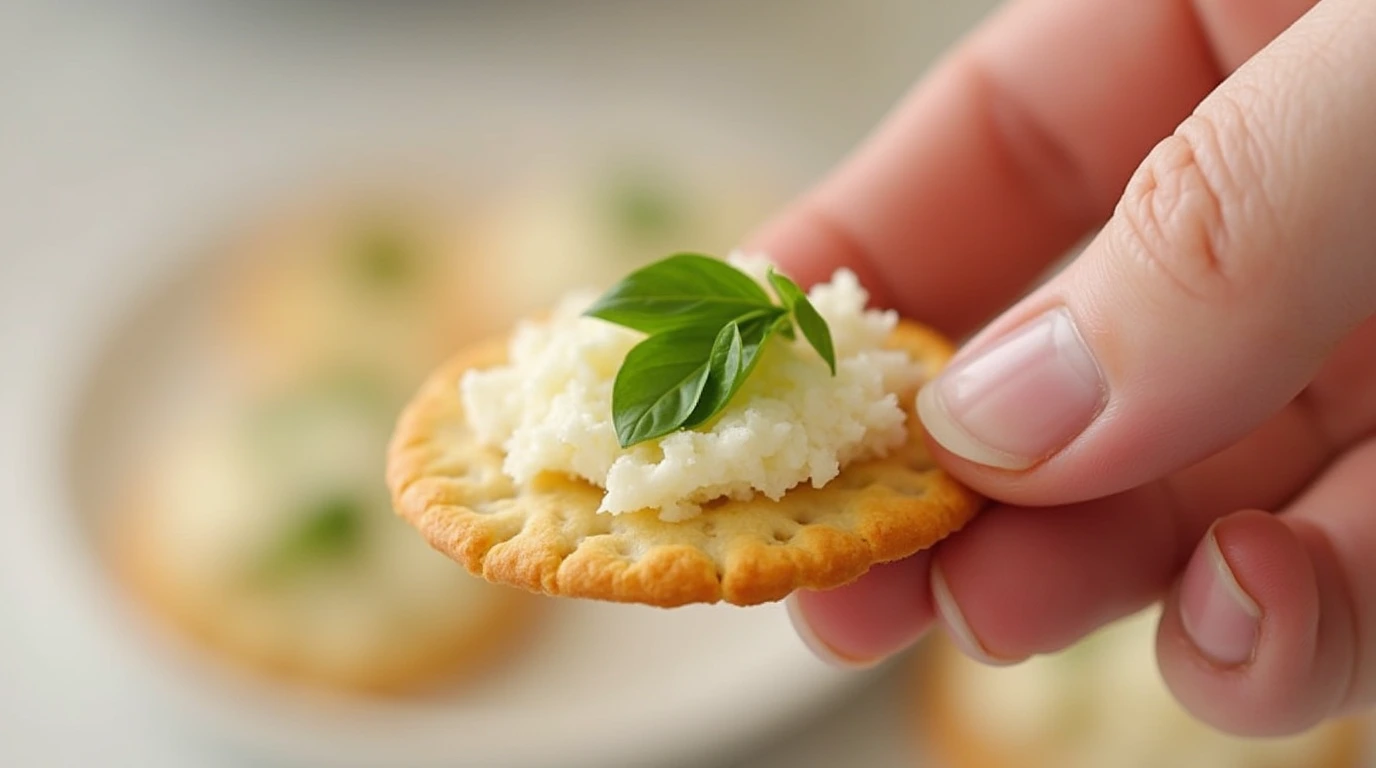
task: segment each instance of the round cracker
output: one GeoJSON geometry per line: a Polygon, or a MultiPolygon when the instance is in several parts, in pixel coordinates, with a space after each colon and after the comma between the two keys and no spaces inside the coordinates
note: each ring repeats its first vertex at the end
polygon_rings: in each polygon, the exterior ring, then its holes
{"type": "MultiPolygon", "coordinates": [[[[499,338],[463,351],[433,374],[401,415],[388,452],[387,478],[396,511],[424,535],[432,546],[485,579],[551,595],[666,606],[724,601],[746,606],[778,600],[799,589],[828,589],[850,582],[878,563],[899,559],[930,547],[962,526],[980,509],[982,499],[935,466],[927,450],[911,392],[899,393],[909,427],[908,441],[885,458],[852,463],[822,489],[800,484],[777,502],[761,496],[748,501],[724,500],[707,505],[699,516],[679,522],[663,522],[653,510],[616,515],[597,512],[604,491],[588,482],[548,472],[522,488],[502,472],[503,452],[479,443],[465,419],[458,384],[464,372],[504,363],[508,341],[499,338]]],[[[934,372],[953,354],[950,344],[932,331],[904,321],[893,333],[890,346],[906,350],[934,372]]]]}
{"type": "MultiPolygon", "coordinates": [[[[415,612],[411,621],[384,620],[382,637],[368,646],[343,655],[321,652],[318,632],[301,632],[302,626],[283,620],[290,598],[248,586],[203,560],[189,561],[175,551],[179,543],[161,527],[167,515],[195,515],[195,509],[167,508],[162,486],[171,478],[160,463],[140,477],[111,516],[110,525],[99,539],[105,562],[130,597],[132,607],[169,635],[235,666],[270,679],[326,690],[374,696],[400,696],[472,682],[497,668],[523,650],[542,612],[541,600],[524,592],[473,581],[472,601],[440,584],[429,585],[438,596],[449,595],[448,610],[415,612]]],[[[421,547],[416,554],[430,555],[421,547]]]]}
{"type": "Polygon", "coordinates": [[[509,594],[492,595],[482,609],[470,610],[460,606],[449,616],[438,616],[427,626],[396,627],[389,646],[370,655],[335,660],[316,653],[309,642],[280,642],[277,632],[264,634],[254,623],[260,615],[254,595],[238,592],[205,592],[189,587],[165,562],[167,553],[142,523],[152,516],[132,514],[121,520],[129,525],[107,543],[110,566],[141,609],[191,643],[237,666],[283,682],[371,696],[401,696],[444,686],[465,684],[500,665],[527,639],[538,615],[538,599],[514,590],[509,594]]]}

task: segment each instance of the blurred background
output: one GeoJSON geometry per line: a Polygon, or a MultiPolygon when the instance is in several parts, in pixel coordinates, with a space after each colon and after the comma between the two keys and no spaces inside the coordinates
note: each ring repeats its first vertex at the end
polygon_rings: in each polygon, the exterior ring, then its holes
{"type": "Polygon", "coordinates": [[[0,0],[0,350],[7,364],[0,382],[0,461],[6,469],[0,574],[0,764],[135,766],[971,766],[1358,766],[1366,736],[1347,723],[1283,743],[1227,740],[1189,721],[1163,692],[1150,655],[1151,616],[1123,623],[1071,652],[1006,671],[975,668],[938,641],[871,673],[842,673],[815,662],[796,640],[780,607],[659,609],[546,600],[471,580],[391,515],[381,477],[382,453],[394,415],[427,370],[460,344],[498,331],[569,288],[598,287],[633,266],[679,249],[720,253],[840,159],[945,48],[993,7],[991,0],[706,0],[696,3],[437,0],[129,0],[107,2],[0,0]]]}

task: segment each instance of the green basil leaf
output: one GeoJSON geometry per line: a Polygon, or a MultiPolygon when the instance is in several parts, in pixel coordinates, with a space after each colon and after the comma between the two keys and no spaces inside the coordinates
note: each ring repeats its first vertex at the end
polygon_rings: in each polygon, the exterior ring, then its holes
{"type": "Polygon", "coordinates": [[[745,354],[744,344],[739,321],[732,321],[722,328],[715,341],[709,357],[708,372],[703,394],[694,411],[683,424],[686,429],[704,423],[722,409],[729,398],[729,393],[737,379],[743,366],[745,354]]]}
{"type": "Polygon", "coordinates": [[[694,411],[701,397],[708,374],[709,361],[717,333],[716,327],[709,330],[699,326],[669,331],[648,337],[630,350],[614,381],[612,401],[613,421],[620,445],[624,448],[665,435],[678,429],[694,411]]]}
{"type": "Polygon", "coordinates": [[[835,376],[836,368],[834,346],[827,324],[798,285],[787,277],[776,272],[771,268],[768,273],[769,281],[787,308],[792,312],[803,335],[828,365],[831,374],[835,376]]]}
{"type": "Polygon", "coordinates": [[[827,364],[832,375],[836,374],[836,364],[834,348],[828,325],[805,296],[794,306],[794,314],[798,325],[807,340],[827,364]]]}
{"type": "Polygon", "coordinates": [[[728,322],[752,311],[773,306],[768,294],[749,276],[721,260],[698,254],[685,253],[672,256],[633,272],[599,298],[584,314],[652,335],[682,328],[710,328],[713,335],[728,322]]]}
{"type": "Polygon", "coordinates": [[[770,266],[766,277],[787,310],[792,311],[800,298],[806,301],[806,296],[799,286],[789,278],[777,272],[774,268],[770,266]]]}
{"type": "Polygon", "coordinates": [[[706,384],[696,408],[682,426],[692,428],[707,422],[725,408],[754,369],[760,358],[760,353],[769,337],[787,321],[785,310],[774,308],[753,313],[727,324],[716,337],[710,354],[706,384]]]}
{"type": "Polygon", "coordinates": [[[795,282],[771,269],[767,279],[784,306],[776,305],[764,288],[744,273],[723,262],[697,254],[679,254],[636,271],[599,299],[585,314],[647,333],[648,337],[630,351],[613,384],[613,423],[622,448],[706,423],[724,409],[756,367],[767,340],[777,332],[795,340],[796,327],[835,373],[835,352],[827,324],[795,282]]]}

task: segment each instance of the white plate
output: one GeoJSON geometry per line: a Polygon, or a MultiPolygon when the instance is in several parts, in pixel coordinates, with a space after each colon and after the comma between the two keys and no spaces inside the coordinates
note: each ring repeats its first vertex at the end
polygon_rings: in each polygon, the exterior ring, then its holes
{"type": "MultiPolygon", "coordinates": [[[[727,606],[696,606],[675,610],[575,601],[550,601],[550,611],[537,623],[534,640],[474,687],[414,700],[393,702],[325,701],[231,673],[174,639],[143,625],[133,612],[120,611],[114,618],[133,651],[147,656],[141,666],[157,683],[172,711],[188,711],[201,726],[226,735],[255,756],[331,765],[607,766],[694,763],[723,755],[816,706],[856,678],[820,666],[797,641],[780,606],[741,609],[727,606]]],[[[174,400],[191,388],[205,385],[195,364],[204,337],[201,295],[212,272],[197,270],[170,280],[138,303],[129,320],[104,334],[110,340],[93,371],[72,434],[72,481],[84,531],[90,530],[121,469],[121,458],[138,454],[142,427],[175,409],[174,400]]]]}

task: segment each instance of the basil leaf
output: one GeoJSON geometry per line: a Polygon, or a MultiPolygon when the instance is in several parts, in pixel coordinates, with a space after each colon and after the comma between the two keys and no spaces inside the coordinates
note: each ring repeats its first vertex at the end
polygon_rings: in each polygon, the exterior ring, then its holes
{"type": "Polygon", "coordinates": [[[624,448],[665,435],[678,429],[694,411],[700,400],[708,376],[709,360],[718,331],[715,327],[709,330],[699,326],[669,331],[648,337],[630,350],[614,381],[612,398],[613,420],[619,443],[624,448]]]}
{"type": "Polygon", "coordinates": [[[770,269],[766,277],[784,306],[777,306],[765,289],[746,274],[723,262],[703,255],[682,253],[635,271],[600,298],[585,314],[646,333],[648,337],[629,352],[613,383],[612,418],[622,448],[708,422],[725,408],[754,370],[769,338],[777,332],[794,341],[798,329],[835,374],[835,353],[829,328],[803,292],[792,280],[770,269]]]}
{"type": "Polygon", "coordinates": [[[786,323],[786,311],[778,308],[753,313],[727,324],[716,337],[709,357],[707,381],[697,407],[683,424],[684,428],[696,427],[708,421],[726,407],[756,366],[765,343],[772,334],[786,323]]]}
{"type": "Polygon", "coordinates": [[[825,321],[809,301],[804,297],[794,306],[794,315],[805,338],[827,364],[832,375],[836,373],[835,353],[833,343],[828,326],[825,321]]]}
{"type": "Polygon", "coordinates": [[[806,296],[799,286],[789,278],[777,272],[774,268],[770,267],[767,273],[767,279],[787,310],[792,311],[800,298],[806,301],[806,296]]]}
{"type": "Polygon", "coordinates": [[[603,295],[584,314],[652,335],[683,328],[709,328],[713,335],[727,323],[749,312],[773,306],[769,296],[753,279],[725,262],[704,255],[685,253],[673,256],[633,272],[603,295]]]}
{"type": "Polygon", "coordinates": [[[801,331],[809,343],[828,365],[830,372],[834,376],[836,371],[835,352],[828,326],[799,286],[786,276],[778,273],[771,268],[768,273],[768,279],[784,304],[793,314],[801,331]]]}

